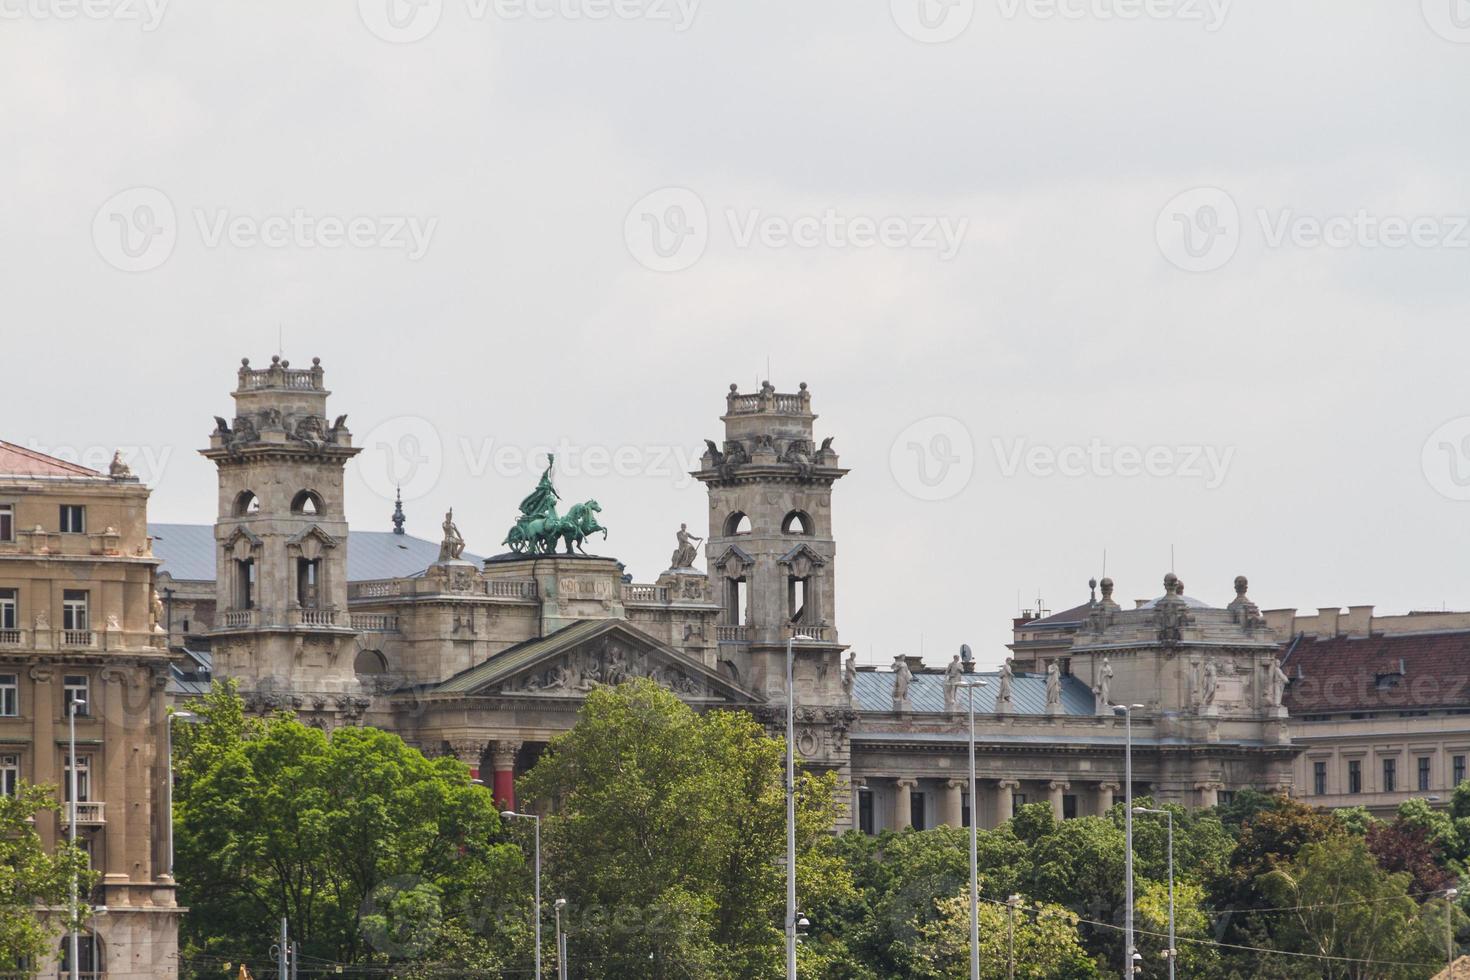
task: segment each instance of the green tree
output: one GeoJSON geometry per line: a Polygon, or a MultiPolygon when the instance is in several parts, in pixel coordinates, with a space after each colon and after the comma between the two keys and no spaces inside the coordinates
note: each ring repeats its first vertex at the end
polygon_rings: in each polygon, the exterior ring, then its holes
{"type": "MultiPolygon", "coordinates": [[[[760,977],[779,975],[783,953],[784,871],[778,860],[785,850],[784,747],[745,712],[697,713],[653,682],[638,680],[590,692],[575,728],[554,740],[519,786],[523,799],[550,812],[542,833],[547,872],[554,894],[568,899],[573,957],[596,976],[651,978],[760,977]]],[[[798,787],[798,895],[800,908],[812,922],[806,959],[822,963],[823,975],[847,975],[826,960],[844,962],[842,921],[822,914],[858,897],[829,832],[834,815],[835,775],[801,775],[798,787]]]]}
{"type": "MultiPolygon", "coordinates": [[[[37,906],[65,907],[69,904],[72,876],[77,875],[80,895],[87,895],[98,876],[87,868],[86,854],[63,839],[51,853],[44,848],[34,822],[38,815],[60,813],[54,787],[21,783],[12,795],[0,795],[0,969],[13,976],[12,971],[24,971],[55,950],[55,942],[70,924],[67,916],[45,916],[36,914],[37,906]]],[[[78,924],[85,923],[89,910],[81,904],[78,924]]]]}
{"type": "Polygon", "coordinates": [[[219,686],[192,707],[201,723],[179,727],[176,802],[176,864],[181,903],[191,907],[180,936],[186,951],[238,960],[257,959],[274,938],[282,914],[307,955],[338,962],[388,964],[441,959],[483,967],[514,951],[525,935],[524,866],[519,847],[505,841],[490,793],[469,782],[466,768],[454,759],[429,760],[393,735],[376,729],[345,727],[328,734],[285,715],[248,721],[232,688],[219,686]]]}
{"type": "MultiPolygon", "coordinates": [[[[1378,867],[1363,838],[1340,835],[1305,845],[1292,861],[1280,862],[1260,879],[1262,891],[1281,911],[1282,924],[1275,932],[1281,948],[1316,954],[1314,974],[1328,980],[1416,980],[1425,976],[1442,956],[1442,945],[1435,942],[1433,920],[1408,893],[1409,873],[1388,874],[1378,867]]],[[[1443,913],[1437,919],[1442,936],[1443,913]]]]}
{"type": "MultiPolygon", "coordinates": [[[[1077,915],[1060,906],[1049,904],[1016,912],[1013,929],[1008,930],[1008,909],[988,902],[981,904],[979,918],[981,976],[987,980],[1004,980],[1008,975],[1009,957],[1014,956],[1015,977],[1025,980],[1087,980],[1100,976],[1097,965],[1082,946],[1076,927],[1077,915]]],[[[909,945],[910,976],[924,980],[966,980],[970,975],[970,908],[967,894],[938,900],[934,917],[915,921],[915,937],[909,945]]]]}

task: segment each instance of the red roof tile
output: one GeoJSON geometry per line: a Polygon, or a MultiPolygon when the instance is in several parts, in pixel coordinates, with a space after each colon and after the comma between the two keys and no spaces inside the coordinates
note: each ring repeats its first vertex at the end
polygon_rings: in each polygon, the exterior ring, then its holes
{"type": "Polygon", "coordinates": [[[0,476],[55,477],[88,477],[97,478],[103,476],[99,472],[10,443],[0,440],[0,476]]]}
{"type": "Polygon", "coordinates": [[[1470,708],[1470,630],[1438,633],[1319,638],[1303,635],[1283,645],[1281,656],[1283,669],[1290,679],[1284,702],[1292,715],[1369,711],[1410,711],[1461,707],[1470,708]]]}

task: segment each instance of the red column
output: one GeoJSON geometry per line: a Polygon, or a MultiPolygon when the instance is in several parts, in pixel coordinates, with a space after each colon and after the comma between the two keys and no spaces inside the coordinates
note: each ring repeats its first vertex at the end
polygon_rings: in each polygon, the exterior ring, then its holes
{"type": "Polygon", "coordinates": [[[496,742],[492,755],[494,769],[492,787],[497,806],[501,809],[514,811],[516,807],[514,782],[515,778],[515,758],[521,743],[501,740],[496,742]]]}

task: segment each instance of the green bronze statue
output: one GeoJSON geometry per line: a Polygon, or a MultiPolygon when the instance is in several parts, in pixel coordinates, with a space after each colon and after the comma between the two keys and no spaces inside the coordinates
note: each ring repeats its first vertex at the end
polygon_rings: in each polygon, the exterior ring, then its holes
{"type": "Polygon", "coordinates": [[[556,503],[560,498],[552,482],[553,455],[548,455],[548,464],[535,490],[521,501],[519,517],[503,543],[517,554],[554,554],[559,542],[565,542],[565,554],[574,554],[574,549],[586,555],[582,542],[600,530],[606,539],[607,529],[598,523],[596,516],[602,510],[596,499],[574,504],[563,517],[556,514],[556,503]]]}

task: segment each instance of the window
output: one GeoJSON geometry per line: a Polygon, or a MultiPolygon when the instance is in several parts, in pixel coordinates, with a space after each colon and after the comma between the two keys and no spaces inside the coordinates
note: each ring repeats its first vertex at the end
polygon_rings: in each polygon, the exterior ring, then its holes
{"type": "Polygon", "coordinates": [[[1236,792],[1232,790],[1222,790],[1217,792],[1217,804],[1221,806],[1230,806],[1235,802],[1236,792]]]}
{"type": "Polygon", "coordinates": [[[751,520],[742,512],[736,511],[727,516],[723,526],[725,537],[751,533],[751,520]]]}
{"type": "Polygon", "coordinates": [[[813,523],[811,517],[803,511],[795,510],[787,514],[783,519],[781,525],[782,534],[792,534],[809,536],[813,534],[813,523]]]}
{"type": "Polygon", "coordinates": [[[1382,789],[1383,792],[1394,792],[1396,788],[1396,759],[1392,758],[1383,758],[1382,763],[1383,778],[1382,789]]]}
{"type": "Polygon", "coordinates": [[[252,559],[236,560],[236,587],[235,608],[239,610],[249,610],[254,608],[255,563],[252,559]]]}
{"type": "Polygon", "coordinates": [[[1466,780],[1466,755],[1457,755],[1453,757],[1453,771],[1454,785],[1457,786],[1466,780]]]}
{"type": "Polygon", "coordinates": [[[84,675],[65,675],[63,686],[63,718],[70,714],[72,702],[78,702],[77,716],[85,716],[89,715],[88,677],[84,675]]]}
{"type": "MultiPolygon", "coordinates": [[[[105,963],[101,941],[92,931],[79,934],[78,943],[78,973],[84,977],[99,978],[105,976],[105,963]]],[[[70,958],[70,935],[64,935],[59,942],[60,956],[59,976],[69,976],[71,967],[70,958]]]]}
{"type": "Polygon", "coordinates": [[[13,717],[18,716],[18,674],[0,674],[0,716],[13,717]]]}
{"type": "Polygon", "coordinates": [[[970,798],[968,793],[962,793],[962,804],[961,823],[962,827],[967,828],[970,826],[971,816],[971,807],[970,798]]]}
{"type": "Polygon", "coordinates": [[[18,608],[18,589],[0,589],[0,629],[12,630],[17,628],[18,608]]]}
{"type": "Polygon", "coordinates": [[[319,585],[320,569],[320,560],[301,558],[297,560],[297,603],[304,608],[316,608],[319,604],[320,589],[319,585]]]}
{"type": "Polygon", "coordinates": [[[20,774],[20,757],[16,754],[0,755],[0,796],[14,796],[16,792],[20,774]]]}
{"type": "Polygon", "coordinates": [[[1362,791],[1362,781],[1361,760],[1350,760],[1348,763],[1348,792],[1351,794],[1360,794],[1362,791]]]}
{"type": "Polygon", "coordinates": [[[925,799],[923,794],[919,792],[910,792],[911,826],[916,830],[928,829],[925,823],[925,799]]]}
{"type": "Polygon", "coordinates": [[[865,834],[872,835],[876,833],[874,815],[873,792],[865,787],[859,789],[858,800],[858,822],[859,830],[865,834]]]}
{"type": "Polygon", "coordinates": [[[1313,764],[1313,794],[1320,796],[1326,794],[1327,765],[1325,761],[1315,761],[1313,764]]]}
{"type": "Polygon", "coordinates": [[[14,504],[0,504],[0,541],[14,541],[14,504]]]}
{"type": "Polygon", "coordinates": [[[88,629],[88,593],[84,590],[63,590],[63,629],[70,631],[84,631],[88,629]]]}
{"type": "Polygon", "coordinates": [[[293,499],[291,505],[292,514],[312,516],[321,514],[324,510],[324,502],[318,494],[310,490],[301,490],[293,499]]]}
{"type": "Polygon", "coordinates": [[[232,511],[234,516],[246,516],[258,514],[260,510],[260,502],[252,491],[247,489],[240,492],[235,499],[232,511]]]}
{"type": "Polygon", "coordinates": [[[1077,805],[1077,798],[1075,795],[1067,794],[1062,797],[1062,816],[1064,820],[1076,819],[1078,814],[1077,805]]]}
{"type": "Polygon", "coordinates": [[[1018,812],[1020,808],[1026,805],[1027,797],[1025,793],[1013,793],[1012,817],[1018,812]]]}
{"type": "MultiPolygon", "coordinates": [[[[90,760],[88,756],[78,756],[76,773],[77,791],[77,802],[88,802],[90,798],[90,760]]],[[[71,802],[71,782],[72,760],[69,755],[64,755],[63,801],[71,802]]]]}
{"type": "Polygon", "coordinates": [[[1418,790],[1422,791],[1426,791],[1430,789],[1430,783],[1431,761],[1429,757],[1420,757],[1417,761],[1417,780],[1418,790]]]}
{"type": "Polygon", "coordinates": [[[85,533],[85,507],[81,505],[68,505],[64,504],[60,506],[59,530],[63,533],[85,533]]]}

